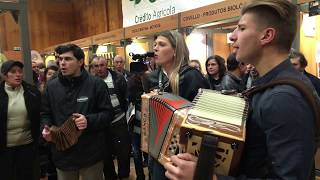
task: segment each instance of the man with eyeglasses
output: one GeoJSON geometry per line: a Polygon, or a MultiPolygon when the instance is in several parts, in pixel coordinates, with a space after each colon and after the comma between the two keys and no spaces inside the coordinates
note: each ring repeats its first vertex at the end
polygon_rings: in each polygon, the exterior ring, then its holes
{"type": "Polygon", "coordinates": [[[48,82],[44,94],[41,119],[42,135],[47,142],[52,142],[52,131],[51,126],[61,127],[71,116],[78,130],[83,132],[76,143],[64,151],[58,151],[54,144],[51,148],[54,163],[57,169],[58,180],[73,180],[86,179],[103,180],[103,160],[105,148],[105,132],[113,118],[113,111],[106,85],[101,79],[88,74],[84,67],[84,54],[81,48],[73,44],[68,44],[57,47],[57,51],[60,70],[58,77],[48,82]]]}

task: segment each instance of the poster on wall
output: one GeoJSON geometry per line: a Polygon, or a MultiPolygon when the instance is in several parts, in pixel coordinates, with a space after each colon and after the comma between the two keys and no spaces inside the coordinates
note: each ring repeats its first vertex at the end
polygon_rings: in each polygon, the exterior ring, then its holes
{"type": "Polygon", "coordinates": [[[142,23],[153,20],[172,15],[185,11],[197,8],[216,3],[223,1],[224,0],[188,0],[186,4],[186,0],[122,0],[123,23],[123,27],[127,27],[142,23]]]}
{"type": "Polygon", "coordinates": [[[314,16],[309,17],[309,15],[308,14],[304,14],[303,16],[302,29],[303,27],[304,36],[309,37],[314,37],[316,34],[316,17],[314,16]]]}

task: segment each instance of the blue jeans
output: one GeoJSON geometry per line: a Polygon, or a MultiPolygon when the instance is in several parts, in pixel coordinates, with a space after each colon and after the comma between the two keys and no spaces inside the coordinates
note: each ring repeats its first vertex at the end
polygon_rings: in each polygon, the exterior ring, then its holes
{"type": "Polygon", "coordinates": [[[141,147],[141,139],[140,134],[134,133],[132,133],[132,146],[133,154],[135,169],[137,177],[137,180],[144,180],[145,178],[143,167],[143,163],[141,147]]]}

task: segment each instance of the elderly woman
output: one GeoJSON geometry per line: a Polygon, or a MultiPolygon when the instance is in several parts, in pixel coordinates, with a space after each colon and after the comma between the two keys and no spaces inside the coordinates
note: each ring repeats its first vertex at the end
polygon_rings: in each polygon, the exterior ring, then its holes
{"type": "Polygon", "coordinates": [[[1,71],[4,80],[0,85],[0,166],[0,171],[1,179],[12,180],[23,180],[27,179],[34,180],[39,180],[38,142],[39,136],[40,103],[41,101],[40,92],[34,87],[28,84],[23,81],[23,64],[18,61],[8,60],[2,64],[1,71]]]}

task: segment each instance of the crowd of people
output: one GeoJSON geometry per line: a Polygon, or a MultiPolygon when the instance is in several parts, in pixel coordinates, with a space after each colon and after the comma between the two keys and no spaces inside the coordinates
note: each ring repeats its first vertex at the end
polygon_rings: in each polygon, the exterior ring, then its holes
{"type": "MultiPolygon", "coordinates": [[[[311,89],[315,99],[320,99],[320,80],[306,71],[307,61],[303,54],[290,48],[296,33],[297,19],[296,20],[297,8],[291,2],[278,0],[262,0],[249,3],[242,9],[240,21],[229,39],[233,42],[233,52],[225,59],[218,55],[209,56],[205,62],[205,72],[202,72],[200,60],[189,60],[189,52],[183,35],[176,31],[167,31],[156,34],[153,47],[154,57],[149,57],[146,63],[132,63],[129,71],[125,69],[125,60],[121,55],[114,56],[115,69],[108,67],[108,60],[104,57],[95,56],[91,58],[88,70],[85,66],[83,49],[73,44],[62,45],[55,48],[56,61],[48,63],[48,65],[32,63],[34,86],[23,81],[23,63],[13,60],[8,60],[1,65],[2,80],[0,87],[0,179],[13,180],[36,180],[46,176],[50,180],[104,180],[129,179],[130,171],[130,156],[133,156],[137,180],[147,179],[143,168],[148,167],[149,179],[156,180],[170,179],[175,180],[184,180],[193,179],[198,159],[189,153],[175,154],[164,166],[141,150],[141,95],[156,89],[178,95],[192,102],[199,88],[218,90],[228,90],[240,93],[257,86],[271,82],[278,78],[289,77],[302,82],[311,89]],[[80,135],[61,152],[55,143],[58,138],[55,127],[62,127],[71,119],[80,135]],[[134,116],[128,119],[128,113],[134,107],[134,116]],[[114,159],[118,161],[115,169],[114,159]]],[[[279,85],[253,95],[249,100],[250,106],[246,129],[246,142],[237,177],[214,175],[211,179],[314,179],[314,157],[317,147],[315,139],[319,129],[316,125],[316,117],[307,101],[298,90],[289,85],[279,85]]]]}

